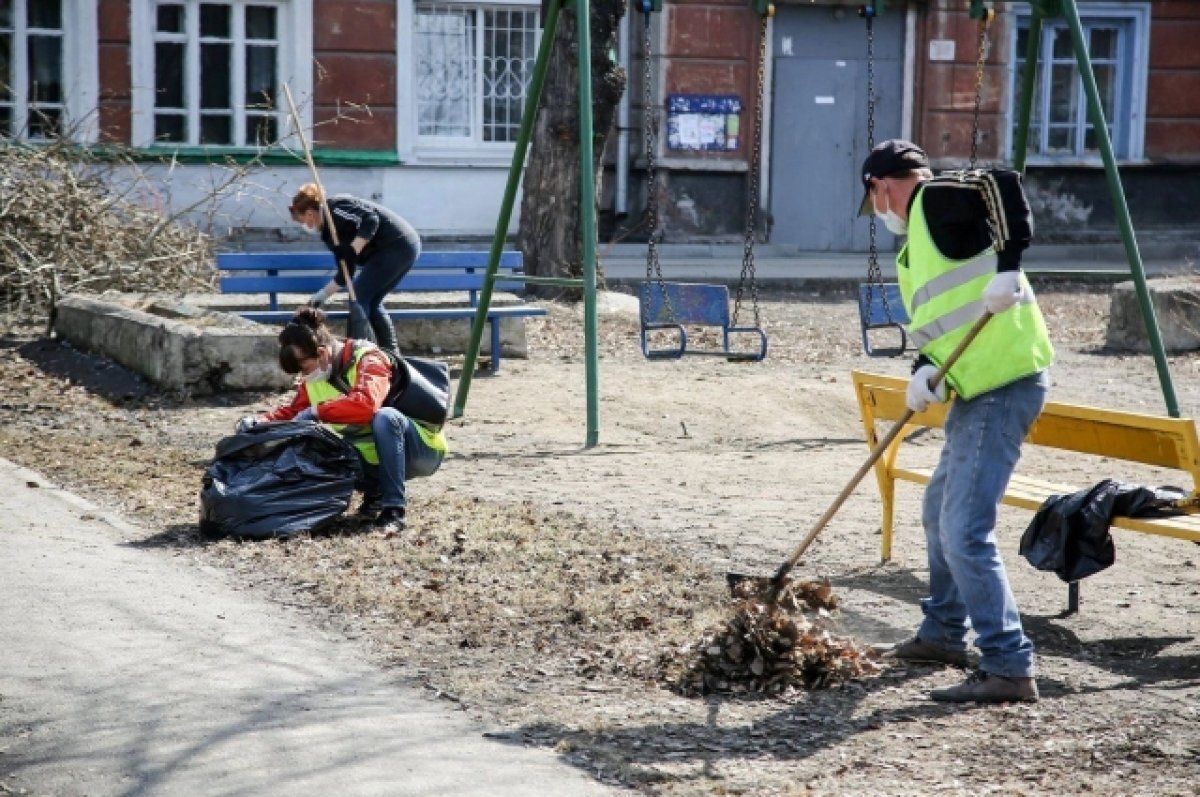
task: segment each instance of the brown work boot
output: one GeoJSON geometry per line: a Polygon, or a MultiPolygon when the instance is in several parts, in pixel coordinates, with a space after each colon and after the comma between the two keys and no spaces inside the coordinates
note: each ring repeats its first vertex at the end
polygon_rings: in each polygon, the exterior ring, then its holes
{"type": "Polygon", "coordinates": [[[967,650],[952,649],[922,640],[918,635],[897,645],[891,650],[883,654],[885,658],[913,662],[939,663],[962,668],[970,667],[971,661],[967,650]]]}
{"type": "Polygon", "coordinates": [[[955,686],[932,690],[930,696],[934,701],[960,703],[974,702],[983,703],[1034,702],[1040,698],[1034,677],[1007,677],[995,675],[981,670],[976,670],[970,674],[964,682],[955,686]]]}

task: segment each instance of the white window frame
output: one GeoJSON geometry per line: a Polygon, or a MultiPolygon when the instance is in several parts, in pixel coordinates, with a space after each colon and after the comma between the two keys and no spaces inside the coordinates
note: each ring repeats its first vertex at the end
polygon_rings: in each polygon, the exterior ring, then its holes
{"type": "MultiPolygon", "coordinates": [[[[62,29],[63,104],[62,127],[78,143],[92,143],[97,140],[99,131],[97,115],[99,91],[97,0],[62,0],[62,29]]],[[[12,88],[13,128],[19,133],[18,140],[38,141],[43,139],[29,139],[24,131],[28,120],[27,26],[27,5],[38,0],[14,0],[12,9],[14,28],[12,59],[15,74],[12,88]]]]}
{"type": "MultiPolygon", "coordinates": [[[[1081,2],[1077,7],[1083,25],[1109,19],[1125,25],[1129,34],[1123,38],[1117,59],[1128,87],[1118,87],[1120,95],[1118,106],[1125,110],[1106,120],[1115,130],[1119,128],[1128,136],[1124,148],[1114,139],[1113,146],[1116,159],[1122,163],[1136,163],[1144,161],[1144,151],[1151,12],[1148,2],[1097,3],[1081,2]]],[[[1006,151],[1011,159],[1014,155],[1014,129],[1021,89],[1016,80],[1018,63],[1026,54],[1017,50],[1017,37],[1022,23],[1028,24],[1032,15],[1027,5],[1012,10],[1016,18],[1009,39],[1009,95],[1011,99],[1005,119],[1006,151]]],[[[1049,155],[1030,151],[1026,163],[1037,166],[1098,166],[1104,164],[1100,152],[1092,154],[1049,155]]],[[[1067,23],[1060,19],[1045,19],[1043,25],[1043,34],[1047,26],[1063,27],[1067,23]]],[[[1087,116],[1087,100],[1080,85],[1083,113],[1087,116]]],[[[1045,59],[1047,55],[1043,46],[1038,58],[1045,59]]],[[[1049,100],[1043,91],[1042,101],[1047,104],[1049,100]]],[[[1046,110],[1044,106],[1042,119],[1045,124],[1046,110]]]]}
{"type": "MultiPolygon", "coordinates": [[[[417,89],[416,84],[415,10],[417,5],[433,3],[449,8],[460,7],[479,10],[491,8],[520,7],[536,10],[540,5],[529,0],[422,0],[399,0],[397,16],[397,88],[398,92],[397,115],[397,147],[400,158],[408,164],[465,165],[509,165],[516,142],[487,142],[474,138],[421,136],[418,132],[417,89]]],[[[480,95],[478,101],[482,103],[482,71],[476,77],[480,95]]],[[[542,34],[539,28],[534,56],[542,34]]],[[[477,35],[483,36],[482,26],[478,26],[477,35]]],[[[474,124],[482,126],[482,120],[477,120],[474,124]]]]}
{"type": "MultiPolygon", "coordinates": [[[[190,125],[191,142],[161,142],[155,140],[154,129],[155,53],[156,9],[162,2],[198,6],[203,0],[131,0],[132,142],[133,147],[168,149],[201,147],[221,152],[251,152],[259,148],[251,144],[226,146],[192,143],[198,140],[198,125],[190,125]]],[[[282,99],[282,84],[287,82],[297,104],[302,124],[310,130],[313,123],[312,98],[312,62],[313,0],[207,0],[235,6],[256,5],[278,5],[278,30],[280,97],[278,132],[282,139],[294,129],[285,103],[282,99]]],[[[198,91],[198,70],[194,64],[185,73],[185,93],[198,91]]],[[[241,137],[245,114],[234,114],[235,140],[241,137]]],[[[199,44],[198,31],[192,23],[187,34],[189,44],[199,44]]],[[[198,107],[189,103],[188,118],[198,122],[198,107]]],[[[198,62],[198,47],[189,47],[188,60],[198,62]]],[[[240,101],[241,95],[235,92],[235,102],[240,101]]]]}

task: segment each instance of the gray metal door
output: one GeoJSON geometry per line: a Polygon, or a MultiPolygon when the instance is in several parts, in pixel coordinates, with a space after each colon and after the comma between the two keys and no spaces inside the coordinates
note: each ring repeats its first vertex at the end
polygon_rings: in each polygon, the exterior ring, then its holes
{"type": "MultiPolygon", "coordinates": [[[[868,222],[855,216],[862,192],[858,172],[867,152],[867,75],[865,22],[847,8],[784,6],[775,18],[769,207],[774,221],[770,241],[812,251],[866,251],[869,241],[868,222]]],[[[876,81],[876,141],[901,135],[903,10],[884,14],[875,21],[876,81]]],[[[893,237],[879,224],[879,246],[886,251],[893,248],[893,237]]]]}

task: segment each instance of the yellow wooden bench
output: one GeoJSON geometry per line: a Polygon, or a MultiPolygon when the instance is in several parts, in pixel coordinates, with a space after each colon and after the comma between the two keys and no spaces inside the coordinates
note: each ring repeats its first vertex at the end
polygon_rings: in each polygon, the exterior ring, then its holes
{"type": "MultiPolygon", "coordinates": [[[[1179,470],[1190,475],[1192,482],[1187,511],[1200,512],[1200,446],[1194,421],[1049,401],[1029,433],[1026,444],[1070,451],[1179,470]]],[[[935,404],[924,412],[914,414],[903,433],[899,434],[874,466],[882,498],[882,560],[889,561],[892,553],[895,488],[896,480],[927,484],[932,476],[932,468],[911,467],[897,464],[899,448],[909,432],[923,427],[942,428],[949,404],[935,404]]],[[[877,422],[897,422],[906,412],[906,378],[856,371],[852,375],[868,443],[873,449],[883,436],[876,428],[877,422]]],[[[1200,542],[1200,514],[1190,514],[1164,518],[1113,518],[1112,527],[1200,542]]],[[[1073,493],[1090,485],[1064,485],[1014,474],[1001,503],[1036,511],[1050,495],[1073,493]]],[[[1072,604],[1077,593],[1072,591],[1072,604]]]]}

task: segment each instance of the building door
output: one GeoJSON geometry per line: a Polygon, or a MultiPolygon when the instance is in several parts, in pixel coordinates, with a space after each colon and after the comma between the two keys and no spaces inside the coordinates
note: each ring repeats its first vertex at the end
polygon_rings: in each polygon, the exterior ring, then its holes
{"type": "MultiPolygon", "coordinates": [[[[869,224],[855,217],[862,193],[858,172],[867,153],[867,96],[866,23],[849,7],[781,6],[775,18],[769,208],[773,218],[771,242],[796,246],[805,251],[866,251],[869,244],[869,224]]],[[[900,9],[885,13],[875,20],[876,141],[901,136],[904,12],[900,9]]],[[[895,245],[891,235],[879,224],[879,248],[889,251],[895,245]]]]}

